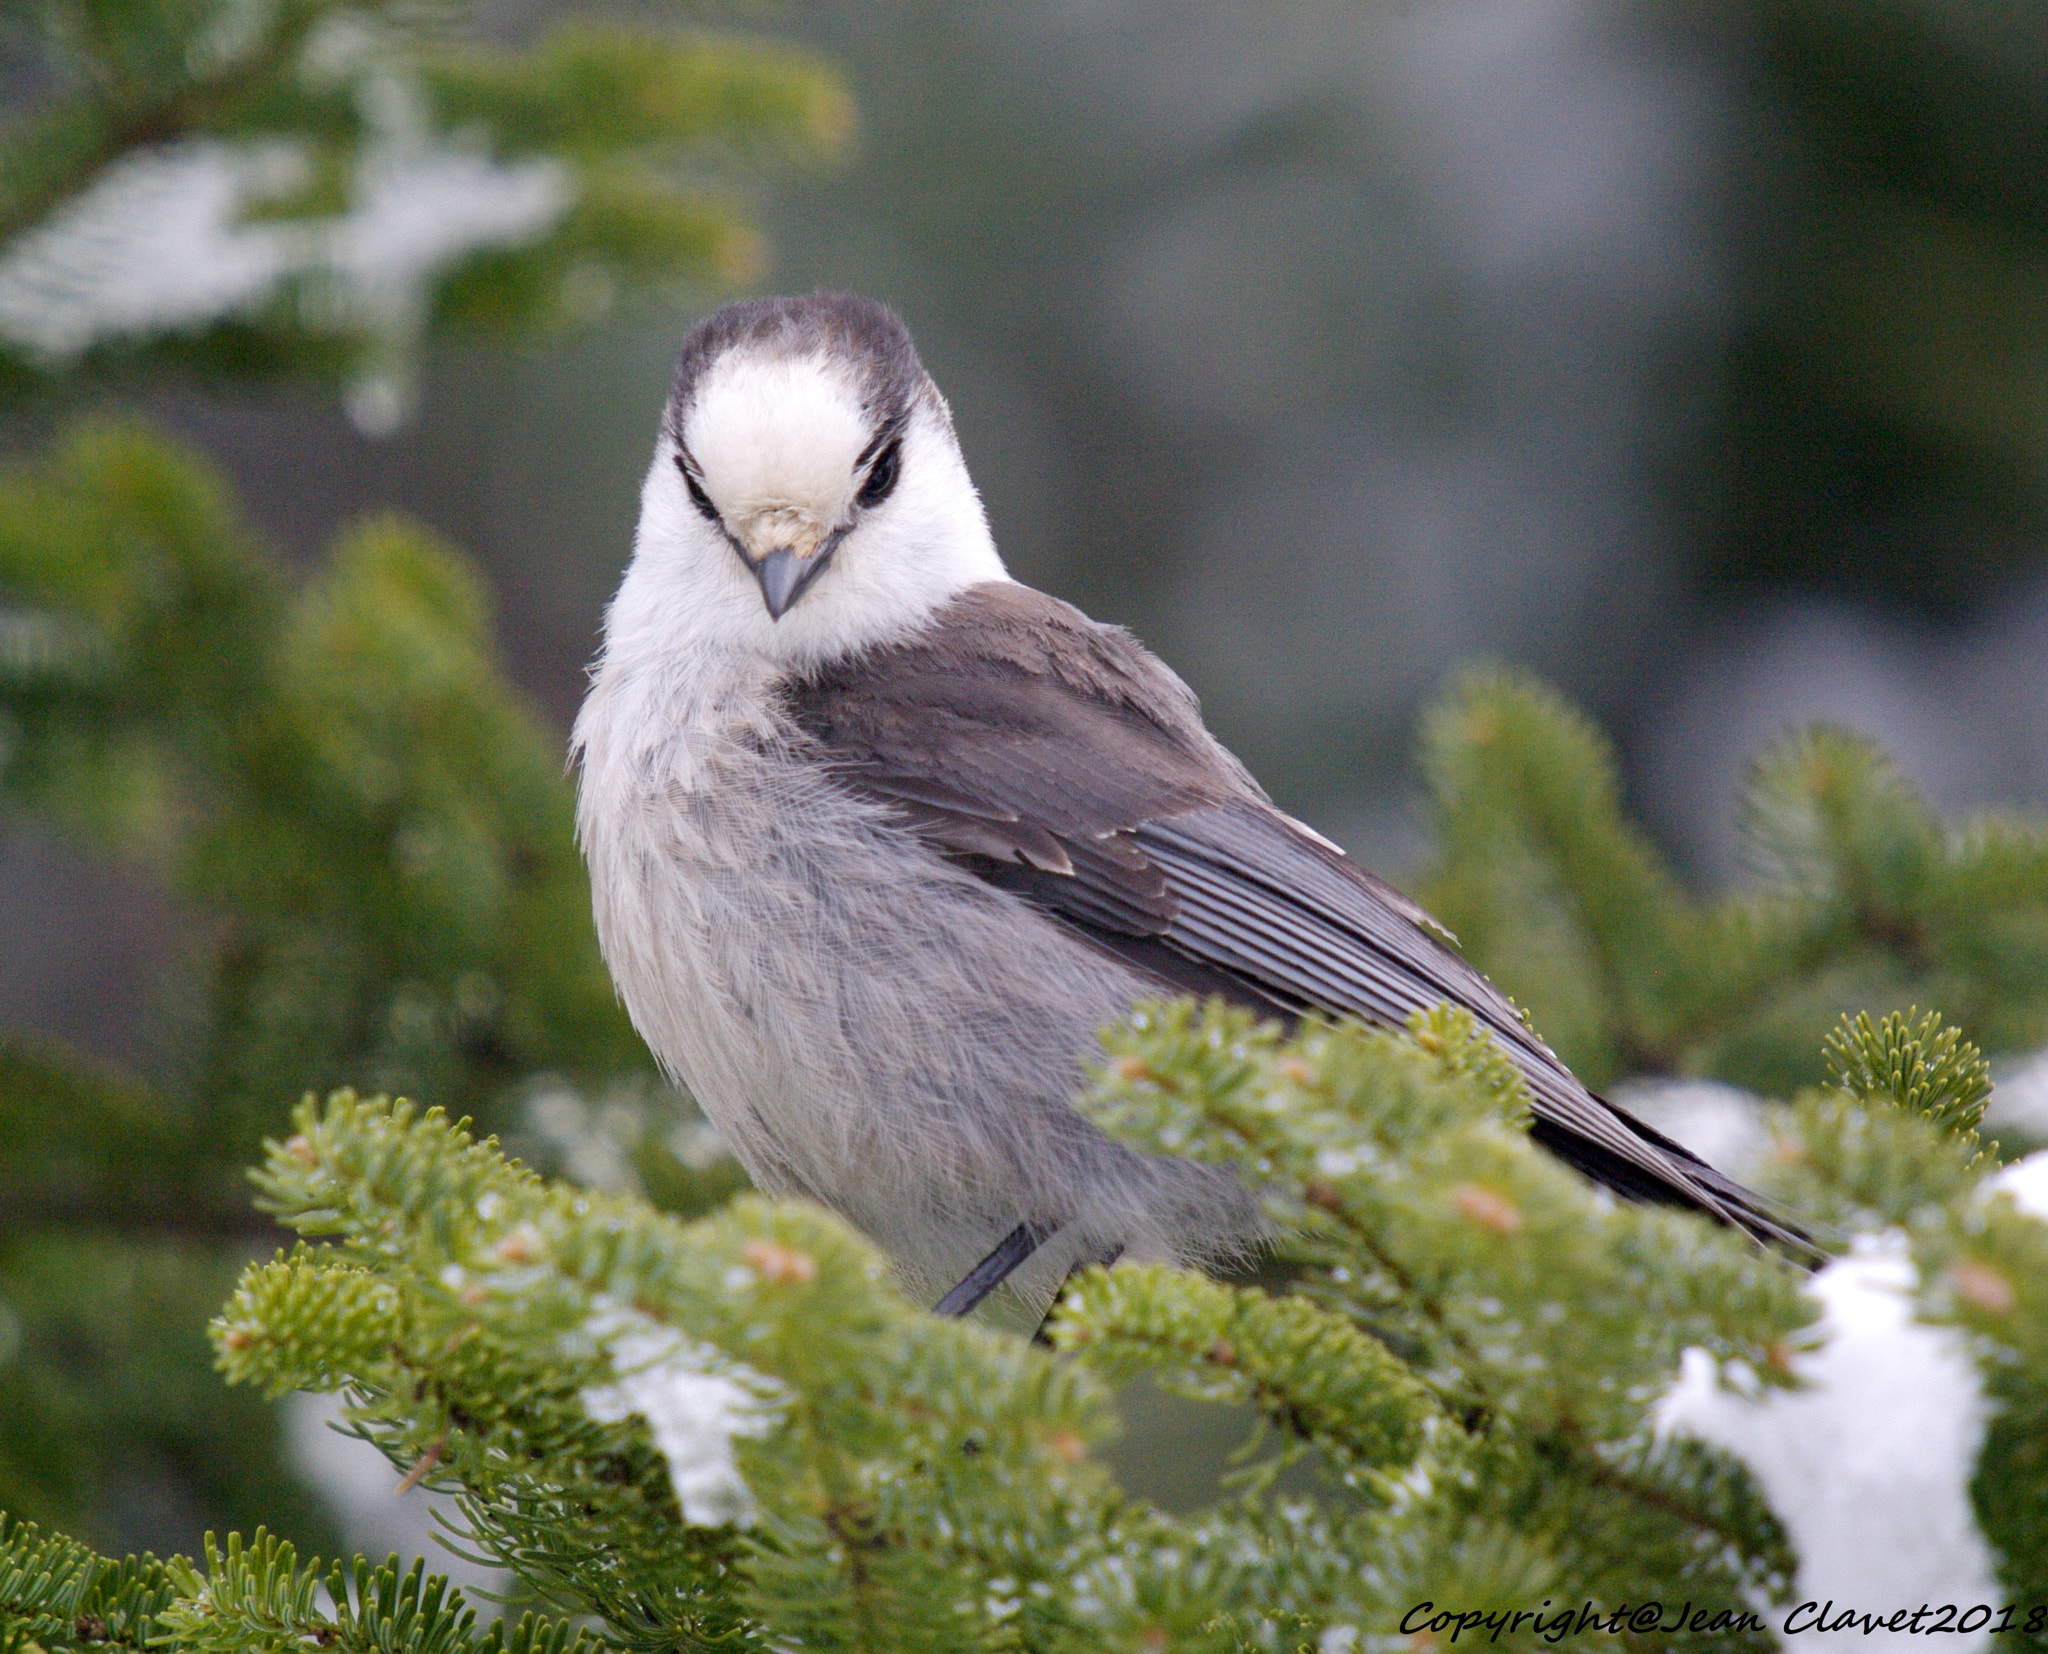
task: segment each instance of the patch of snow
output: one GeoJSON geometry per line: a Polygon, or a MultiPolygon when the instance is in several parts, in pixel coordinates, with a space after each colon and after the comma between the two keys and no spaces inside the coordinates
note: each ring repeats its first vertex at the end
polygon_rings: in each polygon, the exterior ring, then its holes
{"type": "Polygon", "coordinates": [[[58,363],[104,340],[172,331],[251,309],[268,297],[289,272],[311,260],[302,226],[283,222],[240,222],[247,209],[305,184],[309,164],[302,146],[284,142],[239,146],[206,140],[145,150],[121,160],[45,222],[21,234],[0,258],[0,336],[58,363]]]}
{"type": "Polygon", "coordinates": [[[589,1105],[575,1088],[551,1077],[529,1093],[524,1110],[524,1124],[552,1150],[564,1175],[577,1184],[606,1192],[639,1194],[644,1192],[631,1156],[645,1129],[638,1112],[622,1107],[608,1109],[589,1105]]]}
{"type": "MultiPolygon", "coordinates": [[[[1658,1405],[1658,1429],[1685,1433],[1727,1449],[1749,1466],[1800,1555],[1796,1597],[1879,1614],[1934,1603],[2001,1602],[1988,1545],[1977,1527],[1967,1490],[1984,1437],[1986,1407],[1975,1366],[1958,1331],[1913,1320],[1915,1272],[1901,1235],[1871,1238],[1820,1272],[1809,1288],[1825,1305],[1823,1345],[1795,1359],[1805,1390],[1745,1396],[1721,1385],[1714,1360],[1698,1348],[1686,1353],[1680,1379],[1658,1405]]],[[[1829,1633],[1810,1629],[1797,1642],[1809,1654],[1917,1643],[1907,1632],[1865,1635],[1860,1628],[1829,1633]]],[[[1954,1654],[1983,1649],[1988,1640],[1981,1630],[1955,1643],[1954,1654]]]]}
{"type": "Polygon", "coordinates": [[[644,1081],[613,1082],[592,1098],[556,1075],[540,1078],[527,1093],[522,1116],[523,1127],[538,1141],[534,1146],[544,1167],[588,1188],[615,1193],[645,1194],[634,1159],[643,1144],[652,1141],[687,1168],[700,1173],[731,1157],[731,1152],[717,1132],[686,1097],[644,1081]]]}
{"type": "Polygon", "coordinates": [[[2011,1193],[2021,1210],[2039,1219],[2048,1220],[2048,1151],[2041,1151],[2026,1157],[2002,1169],[1988,1180],[1984,1186],[1988,1190],[2003,1190],[2011,1193]]]}
{"type": "Polygon", "coordinates": [[[1984,1116],[1985,1128],[2011,1127],[2036,1138],[2048,1138],[2048,1052],[2041,1052],[2013,1061],[2001,1060],[1994,1063],[1994,1088],[1984,1116]]]}
{"type": "Polygon", "coordinates": [[[1721,1172],[1743,1182],[1752,1181],[1770,1150],[1769,1135],[1762,1122],[1762,1099],[1741,1088],[1706,1080],[1632,1080],[1610,1091],[1610,1101],[1676,1141],[1721,1172]]]}
{"type": "Polygon", "coordinates": [[[116,161],[77,197],[0,252],[0,337],[59,366],[99,343],[193,330],[260,309],[295,281],[302,322],[316,332],[366,334],[371,342],[366,365],[347,392],[350,414],[370,434],[387,434],[404,421],[412,401],[412,358],[427,322],[435,283],[442,273],[474,252],[529,244],[546,234],[574,202],[574,183],[566,165],[543,157],[502,163],[479,149],[453,147],[431,131],[416,91],[390,76],[373,76],[361,102],[372,128],[357,160],[348,211],[319,218],[250,219],[250,210],[305,187],[313,165],[305,146],[286,139],[240,145],[198,139],[139,151],[116,161]]]}
{"type": "Polygon", "coordinates": [[[618,1422],[633,1414],[644,1418],[667,1465],[685,1520],[695,1526],[750,1525],[755,1513],[754,1497],[739,1473],[733,1444],[738,1436],[763,1436],[774,1426],[783,1391],[774,1381],[634,1309],[601,1303],[581,1331],[607,1354],[618,1382],[584,1390],[580,1396],[587,1414],[596,1422],[618,1422]]]}

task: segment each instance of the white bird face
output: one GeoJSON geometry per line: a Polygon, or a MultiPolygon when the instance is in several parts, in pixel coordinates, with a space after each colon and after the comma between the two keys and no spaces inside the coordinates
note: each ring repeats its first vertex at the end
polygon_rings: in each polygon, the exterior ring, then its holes
{"type": "Polygon", "coordinates": [[[941,603],[973,583],[1006,577],[953,432],[949,413],[893,317],[874,305],[852,312],[852,323],[870,332],[849,339],[845,318],[830,306],[866,305],[823,297],[736,307],[701,325],[688,345],[646,487],[633,573],[659,577],[671,639],[747,649],[788,663],[829,659],[910,630],[941,603]],[[715,331],[725,318],[764,315],[767,321],[715,331]]]}
{"type": "Polygon", "coordinates": [[[778,621],[823,571],[864,514],[884,507],[899,481],[904,432],[893,419],[876,429],[849,374],[823,353],[794,358],[766,355],[740,347],[726,354],[706,373],[687,416],[675,461],[692,504],[704,520],[720,530],[758,582],[770,617],[778,621]]]}

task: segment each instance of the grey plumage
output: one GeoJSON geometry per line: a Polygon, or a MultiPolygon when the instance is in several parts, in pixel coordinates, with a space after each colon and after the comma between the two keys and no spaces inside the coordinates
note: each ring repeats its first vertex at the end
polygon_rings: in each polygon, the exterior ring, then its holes
{"type": "Polygon", "coordinates": [[[1098,1029],[1143,996],[1214,991],[1282,1016],[1315,1009],[1389,1023],[1446,999],[1472,1009],[1529,1076],[1543,1142],[1624,1194],[1689,1203],[1768,1238],[1792,1238],[1746,1191],[1588,1093],[1414,905],[1278,810],[1207,731],[1185,686],[1130,636],[1010,581],[993,551],[944,406],[894,316],[863,300],[830,295],[730,307],[687,341],[643,501],[642,528],[575,739],[583,768],[579,819],[605,952],[634,1021],[770,1192],[808,1195],[840,1211],[889,1250],[911,1287],[933,1299],[1020,1225],[1049,1238],[1014,1278],[1025,1297],[1042,1302],[1073,1263],[1118,1252],[1214,1266],[1259,1239],[1257,1204],[1230,1175],[1113,1144],[1070,1108],[1098,1029]]]}
{"type": "MultiPolygon", "coordinates": [[[[858,795],[809,758],[802,733],[772,691],[731,696],[749,738],[721,741],[688,790],[667,784],[676,755],[656,749],[623,813],[584,825],[606,952],[643,1032],[696,1095],[764,1191],[812,1198],[840,1212],[894,1255],[909,1286],[932,1302],[1021,1221],[1058,1233],[1017,1284],[1026,1294],[1048,1295],[1070,1264],[1124,1246],[1134,1254],[1214,1264],[1253,1241],[1259,1220],[1241,1185],[1216,1170],[1140,1156],[1106,1139],[1070,1108],[1096,1031],[1150,988],[1136,972],[1071,940],[1055,922],[927,849],[887,803],[858,795]]],[[[672,739],[688,742],[709,720],[679,720],[672,739]]],[[[586,739],[585,765],[603,760],[586,739]]]]}

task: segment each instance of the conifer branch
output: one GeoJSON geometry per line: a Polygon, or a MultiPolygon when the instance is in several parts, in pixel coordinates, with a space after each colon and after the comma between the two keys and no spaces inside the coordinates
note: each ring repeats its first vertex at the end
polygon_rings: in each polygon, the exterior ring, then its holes
{"type": "Polygon", "coordinates": [[[1346,1322],[1302,1300],[1225,1287],[1148,1265],[1087,1272],[1067,1289],[1051,1331],[1056,1348],[1082,1353],[1107,1382],[1121,1384],[1142,1370],[1174,1392],[1199,1400],[1248,1402],[1281,1428],[1324,1451],[1337,1469],[1349,1473],[1405,1467],[1423,1447],[1423,1423],[1433,1412],[1425,1390],[1392,1355],[1346,1322]]]}
{"type": "Polygon", "coordinates": [[[1958,1027],[1944,1028],[1938,1011],[1919,1016],[1916,1006],[1905,1013],[1891,1013],[1875,1025],[1867,1012],[1859,1012],[1853,1021],[1845,1016],[1826,1044],[1828,1066],[1838,1084],[1867,1102],[1882,1096],[1908,1112],[1920,1114],[1967,1144],[1975,1144],[1976,1130],[1992,1092],[1990,1069],[1975,1046],[1962,1038],[1958,1027]]]}

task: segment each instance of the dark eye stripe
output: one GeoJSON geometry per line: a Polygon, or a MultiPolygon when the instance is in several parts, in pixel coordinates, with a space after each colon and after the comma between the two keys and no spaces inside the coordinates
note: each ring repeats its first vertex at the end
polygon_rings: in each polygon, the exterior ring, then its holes
{"type": "Polygon", "coordinates": [[[896,486],[899,477],[901,444],[900,440],[889,443],[875,459],[857,496],[857,504],[863,508],[870,508],[879,504],[887,498],[896,486]]]}
{"type": "Polygon", "coordinates": [[[675,458],[676,465],[684,480],[688,494],[699,513],[709,521],[716,523],[721,520],[718,511],[689,467],[684,457],[679,453],[675,458]]]}

